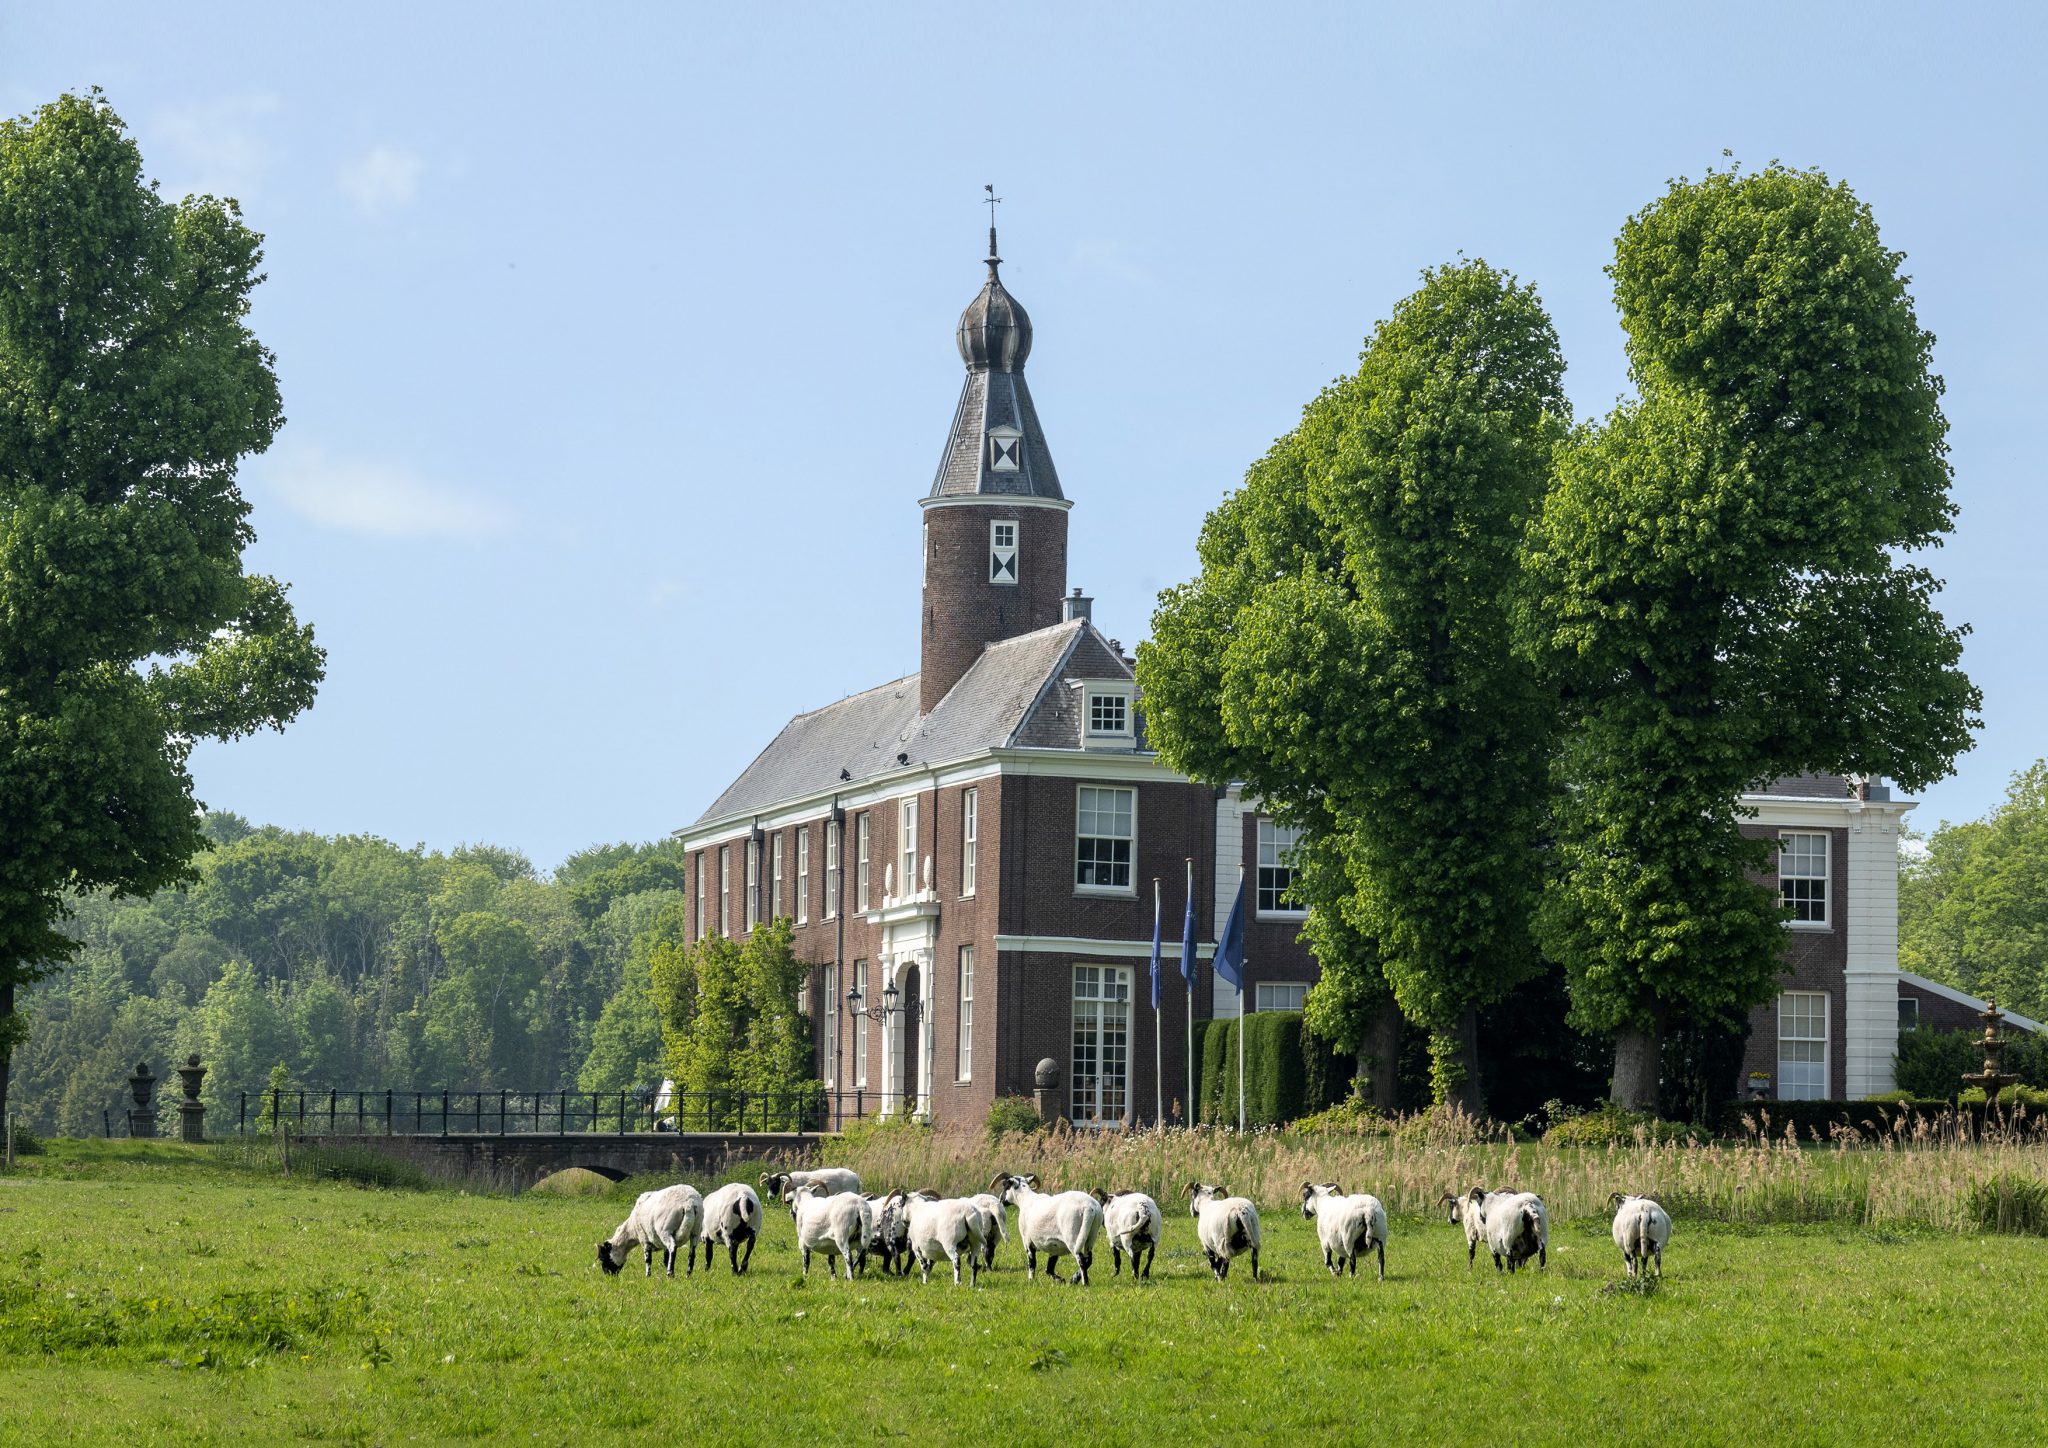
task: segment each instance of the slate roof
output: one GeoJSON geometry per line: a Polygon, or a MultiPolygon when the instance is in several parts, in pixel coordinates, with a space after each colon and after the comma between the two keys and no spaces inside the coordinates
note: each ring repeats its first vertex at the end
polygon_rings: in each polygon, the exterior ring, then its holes
{"type": "Polygon", "coordinates": [[[961,316],[956,339],[968,372],[929,499],[981,495],[1065,500],[1023,372],[1033,336],[1029,317],[998,279],[992,239],[988,281],[961,316]],[[996,472],[987,439],[990,428],[1008,425],[1022,434],[1018,467],[996,472]]]}
{"type": "Polygon", "coordinates": [[[1087,678],[1131,679],[1130,672],[1089,621],[1076,619],[991,644],[928,716],[918,714],[918,676],[913,674],[795,717],[699,818],[697,824],[734,815],[763,812],[790,800],[852,785],[899,768],[949,762],[992,748],[1029,744],[1044,747],[1079,747],[1079,721],[1063,682],[1087,678]]]}

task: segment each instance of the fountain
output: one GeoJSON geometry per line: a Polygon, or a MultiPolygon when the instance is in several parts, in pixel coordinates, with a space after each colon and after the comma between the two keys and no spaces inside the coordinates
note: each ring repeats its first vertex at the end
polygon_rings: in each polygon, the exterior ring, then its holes
{"type": "Polygon", "coordinates": [[[2018,1082],[2020,1078],[2017,1074],[2000,1072],[1998,1058],[2008,1042],[1999,1029],[2003,1016],[1994,998],[1979,1015],[1986,1024],[1981,1044],[1985,1054],[1982,1069],[1978,1072],[1962,1074],[1961,1080],[1968,1085],[1981,1086],[1985,1091],[1987,1107],[1995,1105],[1999,1091],[2018,1082]]]}

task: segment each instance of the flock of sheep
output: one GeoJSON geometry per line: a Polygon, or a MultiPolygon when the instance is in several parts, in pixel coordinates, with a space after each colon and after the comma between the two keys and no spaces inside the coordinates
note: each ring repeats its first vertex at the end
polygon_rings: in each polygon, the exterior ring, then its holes
{"type": "MultiPolygon", "coordinates": [[[[875,1256],[884,1271],[907,1275],[914,1261],[926,1283],[939,1263],[949,1264],[956,1285],[966,1264],[971,1284],[994,1263],[997,1244],[1009,1240],[1005,1209],[1014,1206],[1029,1277],[1035,1277],[1042,1252],[1048,1277],[1086,1286],[1099,1243],[1107,1237],[1115,1275],[1128,1257],[1133,1278],[1148,1277],[1165,1222],[1159,1204],[1143,1192],[1041,1192],[1034,1173],[998,1173],[984,1193],[947,1199],[929,1191],[863,1193],[859,1176],[842,1167],[763,1175],[761,1187],[790,1211],[806,1276],[815,1252],[850,1281],[875,1256]],[[1064,1280],[1054,1269],[1064,1255],[1076,1261],[1074,1277],[1064,1280]]],[[[610,1275],[622,1271],[635,1247],[642,1247],[648,1277],[657,1245],[671,1279],[679,1249],[692,1275],[700,1245],[708,1271],[721,1244],[734,1274],[744,1274],[765,1221],[761,1197],[752,1186],[734,1181],[704,1195],[685,1183],[641,1194],[631,1214],[597,1249],[599,1265],[610,1275]]],[[[1483,1242],[1499,1271],[1514,1272],[1530,1258],[1547,1267],[1547,1215],[1540,1195],[1475,1187],[1463,1196],[1443,1196],[1449,1222],[1465,1230],[1469,1268],[1483,1242]]],[[[1371,1194],[1344,1194],[1336,1182],[1302,1184],[1301,1214],[1315,1223],[1325,1265],[1335,1276],[1356,1275],[1360,1258],[1372,1256],[1384,1281],[1388,1214],[1371,1194]]],[[[1216,1185],[1190,1181],[1185,1188],[1199,1244],[1215,1278],[1224,1280],[1235,1257],[1248,1254],[1254,1281],[1260,1277],[1261,1227],[1255,1204],[1216,1185]]],[[[1631,1277],[1655,1264],[1659,1277],[1671,1219],[1653,1198],[1613,1194],[1613,1237],[1631,1277]]]]}

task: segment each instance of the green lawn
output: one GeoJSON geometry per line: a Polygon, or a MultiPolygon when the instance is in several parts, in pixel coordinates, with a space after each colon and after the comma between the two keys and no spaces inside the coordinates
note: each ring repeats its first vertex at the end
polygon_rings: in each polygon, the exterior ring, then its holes
{"type": "Polygon", "coordinates": [[[1678,1220],[1662,1288],[1649,1296],[1607,1290],[1622,1274],[1602,1220],[1555,1223],[1550,1268],[1509,1279],[1466,1267],[1462,1235],[1437,1219],[1395,1219],[1387,1283],[1327,1277],[1309,1224],[1274,1202],[1264,1216],[1271,1282],[1210,1280],[1185,1215],[1171,1214],[1153,1282],[1136,1287],[1107,1273],[1086,1291],[1026,1280],[1014,1245],[978,1291],[895,1279],[799,1280],[788,1219],[777,1212],[748,1277],[602,1277],[593,1246],[626,1212],[621,1200],[471,1197],[278,1182],[166,1146],[146,1152],[55,1142],[51,1154],[0,1180],[0,1439],[9,1443],[404,1442],[832,1442],[1186,1444],[1231,1441],[2041,1442],[2048,1434],[2048,1240],[1824,1228],[1706,1227],[1678,1220]]]}

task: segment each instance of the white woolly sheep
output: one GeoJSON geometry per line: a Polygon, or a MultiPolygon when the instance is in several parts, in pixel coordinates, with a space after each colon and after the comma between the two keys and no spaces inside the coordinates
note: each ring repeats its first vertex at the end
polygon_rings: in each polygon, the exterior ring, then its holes
{"type": "Polygon", "coordinates": [[[788,1205],[796,1227],[797,1245],[802,1254],[803,1272],[807,1277],[813,1251],[823,1253],[843,1265],[845,1279],[852,1282],[857,1266],[864,1266],[866,1243],[872,1233],[872,1208],[856,1191],[831,1194],[823,1183],[814,1182],[792,1194],[788,1205]]]}
{"type": "Polygon", "coordinates": [[[1654,1258],[1657,1274],[1661,1278],[1661,1256],[1671,1234],[1671,1221],[1664,1209],[1653,1198],[1615,1193],[1611,1195],[1609,1204],[1615,1211],[1612,1228],[1613,1239],[1623,1255],[1627,1274],[1632,1277],[1647,1271],[1650,1260],[1654,1258]]]}
{"type": "Polygon", "coordinates": [[[1484,1203],[1492,1195],[1476,1186],[1463,1196],[1446,1193],[1438,1204],[1448,1206],[1447,1222],[1462,1227],[1468,1246],[1468,1269],[1475,1263],[1478,1244],[1485,1240],[1484,1203]]]}
{"type": "Polygon", "coordinates": [[[728,1248],[729,1264],[734,1275],[745,1273],[764,1220],[763,1206],[755,1190],[743,1182],[734,1182],[718,1187],[704,1199],[699,1237],[703,1243],[707,1270],[711,1265],[715,1246],[722,1244],[728,1248]],[[746,1249],[743,1257],[739,1249],[743,1243],[746,1249]]]}
{"type": "Polygon", "coordinates": [[[763,1191],[787,1204],[794,1193],[814,1183],[824,1184],[829,1194],[860,1193],[863,1187],[859,1176],[851,1170],[842,1168],[820,1168],[791,1172],[764,1173],[760,1179],[763,1191]]]}
{"type": "Polygon", "coordinates": [[[983,1236],[982,1267],[988,1269],[995,1267],[997,1243],[1007,1241],[1006,1214],[1002,1200],[992,1192],[980,1192],[967,1198],[982,1208],[987,1220],[983,1236]]]}
{"type": "Polygon", "coordinates": [[[989,1188],[1003,1203],[1017,1206],[1019,1237],[1026,1250],[1027,1278],[1034,1278],[1038,1252],[1045,1252],[1047,1275],[1055,1280],[1087,1286],[1095,1248],[1103,1230],[1102,1210],[1096,1199],[1085,1192],[1073,1190],[1050,1194],[1038,1191],[1036,1174],[996,1174],[989,1188]],[[1061,1279],[1054,1268],[1061,1255],[1073,1255],[1079,1269],[1072,1279],[1061,1279]]]}
{"type": "Polygon", "coordinates": [[[1547,1265],[1547,1217],[1540,1197],[1532,1193],[1496,1193],[1482,1199],[1487,1241],[1497,1269],[1514,1272],[1530,1257],[1539,1257],[1539,1265],[1547,1265]]]}
{"type": "Polygon", "coordinates": [[[928,1283],[932,1264],[942,1256],[951,1266],[955,1285],[960,1283],[960,1265],[963,1255],[969,1264],[971,1285],[978,1285],[984,1236],[989,1224],[984,1209],[971,1198],[939,1198],[926,1191],[910,1196],[907,1213],[907,1232],[909,1249],[921,1268],[921,1281],[928,1283]]]}
{"type": "Polygon", "coordinates": [[[1141,1265],[1144,1278],[1148,1279],[1159,1241],[1163,1233],[1163,1215],[1155,1200],[1143,1192],[1107,1192],[1099,1190],[1094,1195],[1103,1208],[1104,1228],[1112,1253],[1113,1275],[1120,1274],[1122,1258],[1127,1255],[1133,1264],[1133,1282],[1139,1280],[1141,1265]]]}
{"type": "Polygon", "coordinates": [[[646,1276],[651,1277],[652,1256],[657,1244],[663,1249],[665,1273],[672,1280],[678,1244],[687,1245],[686,1275],[693,1274],[697,1236],[703,1216],[703,1199],[696,1189],[684,1183],[640,1194],[631,1212],[609,1238],[597,1244],[598,1263],[608,1275],[620,1273],[634,1246],[645,1247],[646,1276]]]}
{"type": "Polygon", "coordinates": [[[1302,1215],[1315,1221],[1326,1265],[1334,1276],[1342,1276],[1346,1266],[1355,1278],[1358,1258],[1369,1252],[1377,1254],[1378,1280],[1384,1281],[1387,1216],[1382,1202],[1372,1194],[1344,1194],[1337,1183],[1306,1183],[1302,1184],[1302,1215]]]}
{"type": "Polygon", "coordinates": [[[1255,1205],[1246,1198],[1228,1195],[1222,1186],[1190,1181],[1184,1189],[1190,1195],[1190,1211],[1197,1221],[1197,1236],[1213,1273],[1220,1282],[1226,1279],[1231,1260],[1242,1253],[1250,1253],[1253,1281],[1260,1280],[1259,1256],[1261,1241],[1260,1221],[1255,1205]]]}

